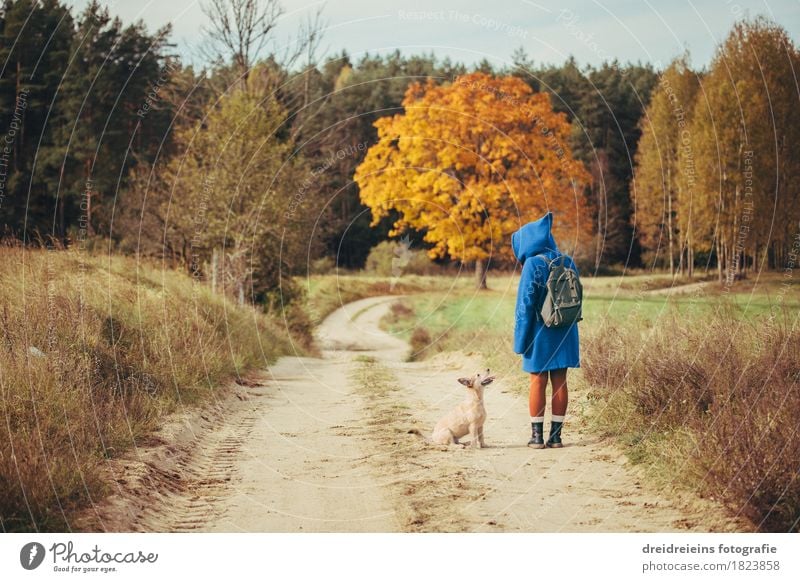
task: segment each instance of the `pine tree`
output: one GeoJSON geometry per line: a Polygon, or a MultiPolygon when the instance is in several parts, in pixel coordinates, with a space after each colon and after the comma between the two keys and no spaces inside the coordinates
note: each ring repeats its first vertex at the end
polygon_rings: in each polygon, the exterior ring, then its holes
{"type": "Polygon", "coordinates": [[[578,128],[573,141],[577,157],[585,162],[592,176],[590,199],[597,222],[596,262],[636,264],[640,261],[640,250],[633,232],[633,206],[629,189],[632,176],[633,160],[640,135],[639,120],[648,101],[655,74],[649,67],[632,66],[622,69],[618,63],[606,63],[598,69],[589,71],[588,80],[592,89],[581,94],[579,101],[579,114],[573,123],[578,128]]]}
{"type": "Polygon", "coordinates": [[[71,62],[63,81],[59,97],[60,113],[53,120],[55,137],[53,149],[45,154],[52,173],[58,172],[58,197],[68,210],[69,222],[78,229],[77,237],[90,236],[98,232],[106,236],[114,235],[111,227],[116,197],[124,187],[130,170],[137,162],[154,156],[170,122],[171,112],[160,95],[173,71],[165,54],[168,27],[150,36],[141,23],[124,28],[119,19],[112,19],[97,1],[93,0],[79,17],[71,48],[71,62]]]}
{"type": "Polygon", "coordinates": [[[44,235],[57,231],[63,223],[63,214],[58,213],[53,203],[57,185],[38,157],[41,150],[52,144],[54,140],[52,118],[58,114],[58,104],[55,100],[60,81],[67,67],[72,33],[72,19],[67,8],[56,0],[5,0],[2,9],[0,44],[0,62],[4,63],[0,78],[0,129],[9,151],[3,155],[0,172],[4,174],[0,191],[0,221],[6,231],[29,240],[35,237],[37,232],[44,235]]]}

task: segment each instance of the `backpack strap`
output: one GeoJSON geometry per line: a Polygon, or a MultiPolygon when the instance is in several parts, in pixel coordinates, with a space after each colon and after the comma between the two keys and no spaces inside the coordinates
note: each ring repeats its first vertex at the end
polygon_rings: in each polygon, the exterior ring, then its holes
{"type": "Polygon", "coordinates": [[[553,264],[560,259],[562,262],[562,266],[564,265],[564,261],[567,256],[560,252],[557,256],[552,259],[549,259],[543,254],[536,255],[542,257],[546,262],[549,271],[553,264]]]}
{"type": "Polygon", "coordinates": [[[564,257],[564,255],[560,253],[552,259],[548,259],[543,253],[534,256],[540,257],[544,260],[547,269],[547,273],[543,282],[544,294],[540,300],[536,302],[535,311],[537,321],[542,321],[541,311],[544,301],[546,301],[546,285],[553,263],[557,260],[564,257]]]}

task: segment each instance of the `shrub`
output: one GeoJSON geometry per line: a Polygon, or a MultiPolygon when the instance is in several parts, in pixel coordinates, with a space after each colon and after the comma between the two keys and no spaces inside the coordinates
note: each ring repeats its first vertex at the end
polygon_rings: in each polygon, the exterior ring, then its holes
{"type": "Polygon", "coordinates": [[[312,261],[309,267],[310,274],[315,275],[326,275],[335,272],[336,268],[336,262],[333,257],[325,256],[312,261]]]}
{"type": "Polygon", "coordinates": [[[607,326],[584,339],[584,377],[603,397],[595,417],[602,428],[631,444],[631,456],[665,472],[673,483],[687,485],[726,503],[735,513],[747,516],[758,529],[770,531],[797,531],[800,520],[800,436],[796,412],[800,409],[800,330],[787,319],[761,320],[752,325],[735,316],[730,309],[722,309],[700,325],[671,317],[646,333],[638,326],[607,326]]]}
{"type": "Polygon", "coordinates": [[[408,305],[405,302],[399,301],[392,304],[390,310],[393,316],[398,319],[406,317],[410,317],[414,315],[414,310],[408,305]]]}
{"type": "Polygon", "coordinates": [[[411,355],[411,359],[424,359],[424,355],[427,350],[430,349],[432,340],[429,331],[423,327],[418,327],[413,330],[410,339],[410,343],[412,352],[411,355]]]}

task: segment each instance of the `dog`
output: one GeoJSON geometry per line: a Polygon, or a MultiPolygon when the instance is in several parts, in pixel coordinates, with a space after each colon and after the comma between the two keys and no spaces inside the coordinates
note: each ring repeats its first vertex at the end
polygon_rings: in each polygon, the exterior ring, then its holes
{"type": "Polygon", "coordinates": [[[429,442],[440,445],[460,444],[459,439],[469,434],[471,439],[470,444],[472,448],[485,448],[484,433],[484,424],[487,416],[484,404],[484,389],[496,379],[490,375],[490,370],[486,368],[485,373],[480,372],[471,377],[458,378],[458,382],[467,387],[467,398],[439,421],[434,428],[429,442]]]}

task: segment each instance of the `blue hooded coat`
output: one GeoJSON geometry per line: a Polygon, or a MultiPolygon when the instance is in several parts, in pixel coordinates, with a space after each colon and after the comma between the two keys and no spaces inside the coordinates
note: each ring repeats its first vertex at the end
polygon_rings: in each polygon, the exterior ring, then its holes
{"type": "MultiPolygon", "coordinates": [[[[544,325],[539,314],[545,295],[545,285],[549,272],[548,262],[561,255],[551,233],[553,213],[547,213],[543,218],[525,225],[512,235],[512,246],[514,254],[522,265],[515,312],[514,352],[522,355],[522,369],[527,372],[538,373],[561,368],[580,367],[579,337],[577,323],[565,328],[549,328],[544,325]]],[[[564,264],[577,270],[572,258],[567,256],[564,264]]]]}

